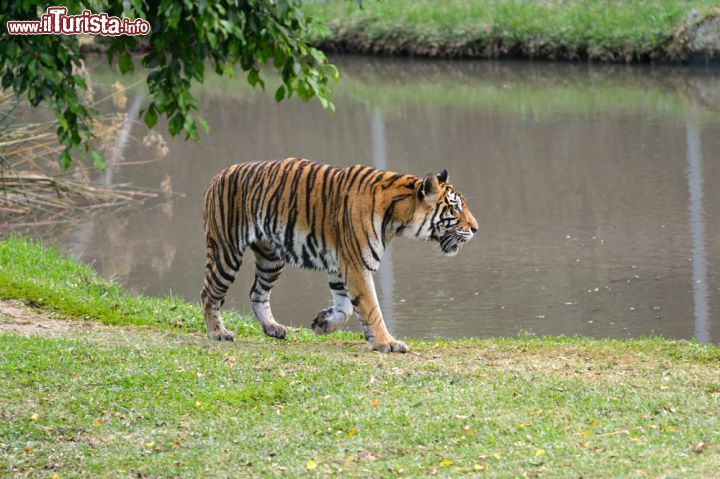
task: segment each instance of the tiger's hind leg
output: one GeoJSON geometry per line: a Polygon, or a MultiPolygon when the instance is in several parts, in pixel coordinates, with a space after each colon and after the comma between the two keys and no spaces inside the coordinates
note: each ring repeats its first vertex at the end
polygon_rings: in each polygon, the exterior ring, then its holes
{"type": "Polygon", "coordinates": [[[226,250],[213,239],[207,238],[206,267],[205,280],[201,295],[204,311],[204,317],[206,325],[206,334],[208,338],[215,340],[221,340],[234,341],[233,333],[226,329],[220,316],[219,311],[224,302],[225,297],[230,286],[233,282],[242,262],[242,250],[230,251],[226,250]]]}
{"type": "Polygon", "coordinates": [[[329,281],[329,285],[333,300],[333,306],[322,311],[316,316],[311,326],[312,330],[318,334],[328,334],[334,332],[350,319],[353,313],[353,308],[344,282],[337,274],[331,273],[328,275],[329,281]]]}
{"type": "Polygon", "coordinates": [[[266,335],[280,339],[284,339],[287,333],[287,329],[282,325],[276,322],[272,313],[270,306],[270,295],[272,287],[279,277],[284,266],[284,262],[273,248],[269,245],[257,243],[251,246],[255,254],[256,260],[256,265],[255,278],[250,291],[250,298],[253,311],[258,321],[262,324],[263,330],[266,335]]]}

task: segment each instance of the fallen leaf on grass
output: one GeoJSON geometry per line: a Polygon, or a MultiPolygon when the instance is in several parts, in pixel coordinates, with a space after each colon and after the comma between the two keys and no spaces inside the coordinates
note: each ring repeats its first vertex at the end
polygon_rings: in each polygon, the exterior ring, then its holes
{"type": "Polygon", "coordinates": [[[155,443],[154,441],[151,441],[144,444],[144,447],[149,448],[150,448],[154,447],[155,443]]]}
{"type": "Polygon", "coordinates": [[[30,418],[31,420],[36,421],[39,419],[39,415],[40,414],[37,413],[33,414],[30,418]]]}
{"type": "Polygon", "coordinates": [[[481,465],[479,464],[475,464],[473,467],[473,471],[483,471],[487,470],[487,465],[485,464],[481,465]]]}
{"type": "Polygon", "coordinates": [[[93,426],[98,426],[102,424],[101,420],[97,419],[93,420],[93,426]]]}
{"type": "Polygon", "coordinates": [[[545,456],[546,453],[544,449],[538,449],[535,454],[538,458],[539,457],[545,456]]]}
{"type": "Polygon", "coordinates": [[[309,460],[306,464],[306,469],[309,470],[313,470],[317,468],[318,464],[313,460],[309,460]]]}
{"type": "Polygon", "coordinates": [[[700,441],[693,446],[692,451],[697,454],[704,452],[707,447],[706,443],[702,441],[700,441]]]}
{"type": "Polygon", "coordinates": [[[366,450],[362,450],[358,452],[358,456],[359,456],[361,460],[369,462],[375,461],[378,457],[370,451],[366,450]]]}
{"type": "Polygon", "coordinates": [[[380,400],[376,399],[374,399],[370,401],[370,403],[371,407],[376,408],[380,405],[380,400]]]}
{"type": "Polygon", "coordinates": [[[444,460],[440,462],[441,467],[442,466],[449,466],[453,464],[454,462],[451,460],[444,460]]]}
{"type": "Polygon", "coordinates": [[[531,425],[527,422],[523,422],[514,427],[518,430],[521,430],[531,425]]]}
{"type": "Polygon", "coordinates": [[[352,437],[356,435],[357,433],[357,429],[355,428],[353,428],[349,430],[347,434],[350,437],[352,437]]]}

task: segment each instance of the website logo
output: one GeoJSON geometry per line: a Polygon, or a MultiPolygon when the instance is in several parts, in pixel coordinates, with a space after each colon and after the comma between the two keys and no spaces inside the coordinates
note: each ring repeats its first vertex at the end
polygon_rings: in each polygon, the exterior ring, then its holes
{"type": "Polygon", "coordinates": [[[149,34],[151,30],[150,23],[140,18],[132,20],[126,17],[121,18],[103,13],[95,14],[86,8],[80,15],[68,15],[66,6],[53,6],[47,8],[46,13],[41,15],[40,20],[34,21],[7,21],[7,32],[12,35],[72,35],[85,34],[107,36],[114,36],[127,35],[132,36],[149,34]]]}

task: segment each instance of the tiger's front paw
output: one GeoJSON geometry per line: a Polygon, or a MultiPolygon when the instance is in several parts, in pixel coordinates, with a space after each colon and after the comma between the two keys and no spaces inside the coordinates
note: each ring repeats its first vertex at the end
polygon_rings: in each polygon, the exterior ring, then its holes
{"type": "Polygon", "coordinates": [[[393,352],[404,353],[408,352],[409,348],[404,342],[395,340],[391,340],[387,343],[378,343],[372,344],[372,349],[379,352],[386,353],[393,352]]]}
{"type": "Polygon", "coordinates": [[[207,332],[207,337],[212,340],[223,341],[234,341],[234,337],[233,333],[223,328],[221,329],[207,332]]]}
{"type": "Polygon", "coordinates": [[[284,339],[287,333],[287,329],[282,325],[277,323],[273,323],[275,324],[263,325],[263,330],[266,335],[280,339],[284,339]]]}
{"type": "Polygon", "coordinates": [[[317,334],[329,334],[339,329],[345,316],[337,312],[332,307],[322,311],[316,316],[311,325],[311,329],[317,334]]]}

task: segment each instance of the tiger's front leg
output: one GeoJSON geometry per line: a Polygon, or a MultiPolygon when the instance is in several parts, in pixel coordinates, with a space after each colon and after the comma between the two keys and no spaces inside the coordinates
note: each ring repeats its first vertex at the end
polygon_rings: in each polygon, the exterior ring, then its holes
{"type": "Polygon", "coordinates": [[[340,276],[332,272],[328,276],[330,289],[333,300],[333,306],[322,311],[316,316],[310,328],[317,334],[330,334],[338,329],[349,320],[353,313],[353,307],[348,294],[345,283],[340,276]]]}
{"type": "Polygon", "coordinates": [[[347,287],[351,301],[359,316],[365,331],[365,335],[373,350],[381,352],[397,352],[404,353],[408,352],[408,346],[403,342],[394,339],[387,330],[378,302],[371,272],[363,270],[352,270],[347,272],[347,287]]]}

